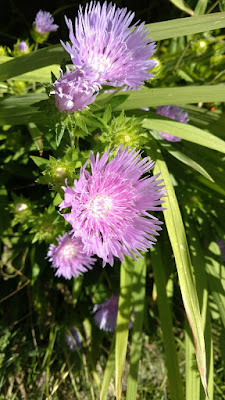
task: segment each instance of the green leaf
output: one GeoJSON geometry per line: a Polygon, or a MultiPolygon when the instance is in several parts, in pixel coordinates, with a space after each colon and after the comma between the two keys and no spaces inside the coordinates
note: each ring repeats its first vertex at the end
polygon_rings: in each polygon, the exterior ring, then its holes
{"type": "Polygon", "coordinates": [[[189,35],[197,33],[209,31],[225,27],[225,13],[223,12],[213,13],[213,14],[181,18],[163,22],[159,22],[151,24],[146,25],[147,29],[150,29],[150,37],[155,41],[157,41],[176,37],[189,35]]]}
{"type": "Polygon", "coordinates": [[[176,6],[176,7],[190,15],[193,16],[194,14],[193,10],[187,5],[185,1],[181,0],[170,0],[170,2],[176,6]]]}
{"type": "Polygon", "coordinates": [[[31,135],[35,145],[38,151],[39,151],[41,155],[43,151],[43,144],[42,135],[40,131],[34,123],[30,122],[28,125],[28,129],[31,135]]]}
{"type": "MultiPolygon", "coordinates": [[[[50,83],[51,81],[51,74],[59,76],[59,65],[56,65],[52,64],[54,65],[44,67],[39,69],[22,74],[18,76],[14,76],[12,79],[16,81],[42,82],[46,83],[50,83]]],[[[4,63],[2,62],[12,61],[12,57],[0,57],[0,64],[4,63]]]]}
{"type": "Polygon", "coordinates": [[[39,102],[48,98],[45,93],[34,93],[18,96],[11,96],[4,99],[0,100],[0,125],[6,125],[4,124],[12,125],[16,125],[25,124],[29,122],[35,122],[42,119],[43,113],[39,111],[37,107],[34,106],[35,103],[39,102]]]}
{"type": "Polygon", "coordinates": [[[220,11],[223,11],[221,12],[225,11],[225,0],[219,0],[219,5],[220,11]]]}
{"type": "Polygon", "coordinates": [[[225,274],[224,267],[220,265],[216,257],[219,253],[218,245],[214,242],[211,242],[209,247],[210,253],[206,257],[206,268],[208,275],[208,283],[215,303],[216,303],[222,322],[225,328],[225,274]]]}
{"type": "Polygon", "coordinates": [[[112,378],[115,366],[115,336],[114,334],[113,338],[109,354],[106,366],[104,373],[103,379],[101,387],[100,398],[100,400],[106,400],[106,397],[110,382],[111,378],[112,378]]]}
{"type": "MultiPolygon", "coordinates": [[[[181,36],[189,35],[197,33],[225,27],[225,13],[213,13],[213,14],[196,17],[175,19],[163,22],[159,22],[147,25],[146,28],[150,31],[150,35],[154,41],[161,40],[181,36]]],[[[2,81],[19,76],[32,71],[51,65],[60,64],[65,56],[69,60],[70,57],[61,45],[53,45],[10,60],[0,65],[0,81],[2,81]]]]}
{"type": "Polygon", "coordinates": [[[59,64],[60,65],[62,61],[65,56],[69,59],[69,55],[67,54],[62,46],[58,45],[53,45],[19,57],[10,60],[0,65],[0,81],[2,81],[19,76],[44,67],[51,65],[59,64]]]}
{"type": "Polygon", "coordinates": [[[30,156],[30,157],[38,167],[42,170],[44,170],[48,164],[49,162],[50,161],[46,159],[41,157],[35,156],[30,156]]]}
{"type": "MultiPolygon", "coordinates": [[[[146,89],[130,91],[127,91],[125,96],[123,92],[117,93],[116,97],[110,97],[110,103],[112,106],[112,101],[116,100],[116,106],[114,110],[115,111],[139,109],[142,107],[153,107],[161,105],[176,104],[183,104],[216,101],[221,102],[225,101],[225,85],[216,85],[214,86],[193,86],[173,88],[146,89]],[[122,100],[122,102],[118,101],[117,99],[122,100]]],[[[49,99],[46,93],[34,93],[20,96],[13,96],[0,100],[0,125],[17,125],[29,122],[37,122],[38,118],[41,121],[45,115],[34,106],[35,103],[49,99]]],[[[99,104],[105,105],[109,99],[109,94],[102,94],[97,97],[96,103],[99,104]]]]}
{"type": "Polygon", "coordinates": [[[159,310],[160,322],[162,330],[163,336],[163,341],[165,353],[167,370],[168,372],[169,388],[171,395],[172,400],[179,400],[184,399],[183,388],[181,377],[179,369],[178,358],[174,336],[173,332],[172,321],[172,315],[166,291],[166,281],[165,264],[162,259],[163,250],[159,242],[155,247],[151,249],[151,258],[154,276],[154,280],[156,285],[157,291],[157,305],[159,310]]]}
{"type": "Polygon", "coordinates": [[[196,16],[204,14],[206,10],[208,2],[208,0],[198,0],[197,4],[194,10],[194,15],[196,16]]]}
{"type": "Polygon", "coordinates": [[[200,400],[200,392],[201,382],[199,373],[196,362],[195,351],[195,347],[193,342],[193,338],[191,334],[191,330],[190,327],[186,321],[185,334],[185,376],[186,396],[186,400],[200,400]]]}
{"type": "Polygon", "coordinates": [[[142,125],[144,128],[151,129],[162,132],[168,133],[186,140],[206,147],[212,149],[225,153],[225,142],[219,138],[215,136],[192,125],[188,124],[181,123],[155,114],[153,118],[146,118],[142,121],[142,125]]]}
{"type": "Polygon", "coordinates": [[[128,400],[136,400],[137,396],[138,374],[139,361],[141,356],[142,338],[142,333],[144,314],[145,295],[146,275],[146,263],[145,259],[141,259],[134,264],[135,271],[133,279],[132,296],[131,301],[134,308],[134,322],[132,332],[132,340],[130,354],[130,366],[128,378],[126,398],[128,400]]]}
{"type": "MultiPolygon", "coordinates": [[[[225,102],[225,85],[215,85],[213,86],[186,86],[182,87],[162,88],[144,88],[140,90],[127,91],[123,103],[122,103],[115,107],[115,111],[129,110],[138,109],[144,107],[154,107],[162,105],[172,105],[205,102],[225,102]]],[[[97,99],[107,102],[107,98],[110,94],[103,94],[99,95],[97,99]]],[[[123,92],[119,92],[116,97],[124,96],[123,92]]]]}
{"type": "Polygon", "coordinates": [[[64,135],[65,129],[66,127],[64,123],[63,122],[61,123],[57,123],[55,127],[56,139],[56,143],[57,147],[59,146],[64,135]]]}
{"type": "MultiPolygon", "coordinates": [[[[204,251],[199,238],[198,232],[195,227],[195,221],[190,219],[190,217],[188,218],[187,229],[188,239],[190,248],[195,282],[199,303],[204,331],[206,350],[207,376],[207,382],[209,398],[213,400],[213,389],[214,385],[213,376],[213,347],[211,329],[211,323],[208,294],[207,286],[207,276],[205,268],[204,251]]],[[[197,393],[192,392],[190,388],[190,383],[188,377],[195,382],[194,386],[200,394],[200,399],[205,398],[202,387],[200,385],[200,381],[196,374],[197,366],[195,360],[193,359],[194,351],[194,344],[192,339],[192,345],[189,344],[190,358],[192,371],[188,371],[188,375],[186,378],[186,400],[191,400],[194,398],[198,399],[197,393]]]]}
{"type": "Polygon", "coordinates": [[[205,392],[207,395],[206,364],[206,357],[205,350],[204,333],[201,318],[198,299],[193,277],[191,261],[184,227],[178,203],[167,166],[154,139],[151,142],[151,147],[148,151],[149,156],[156,161],[154,170],[154,174],[161,173],[161,177],[164,181],[167,190],[167,194],[164,205],[165,209],[164,214],[167,229],[174,255],[179,279],[180,287],[186,313],[194,338],[198,367],[205,392]]]}
{"type": "Polygon", "coordinates": [[[199,164],[186,155],[179,151],[174,148],[171,143],[168,142],[161,137],[158,133],[159,132],[151,132],[152,134],[156,139],[160,140],[160,143],[165,150],[166,150],[174,157],[183,163],[189,166],[211,181],[214,182],[213,178],[209,175],[207,171],[199,164]]]}
{"type": "Polygon", "coordinates": [[[126,257],[124,262],[121,263],[120,276],[120,290],[119,305],[117,319],[116,334],[115,357],[116,381],[116,400],[121,400],[122,386],[122,380],[124,369],[128,341],[129,325],[130,318],[131,312],[131,299],[133,276],[133,272],[136,266],[136,262],[130,258],[126,257]]]}

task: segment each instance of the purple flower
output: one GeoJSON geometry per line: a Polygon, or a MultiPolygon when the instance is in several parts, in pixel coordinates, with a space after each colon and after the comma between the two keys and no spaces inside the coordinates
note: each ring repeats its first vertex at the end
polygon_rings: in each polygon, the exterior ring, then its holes
{"type": "Polygon", "coordinates": [[[94,318],[95,322],[101,330],[107,331],[108,332],[112,332],[114,331],[116,327],[118,308],[118,303],[119,297],[118,295],[114,295],[108,299],[102,304],[98,304],[94,305],[93,310],[95,314],[94,318]]]}
{"type": "Polygon", "coordinates": [[[56,276],[62,276],[67,279],[71,279],[72,277],[77,276],[85,272],[89,269],[92,269],[92,265],[96,260],[92,258],[85,254],[84,247],[80,238],[72,238],[67,232],[61,237],[57,238],[58,245],[51,244],[48,251],[47,256],[52,263],[53,268],[57,269],[56,276]]]}
{"type": "Polygon", "coordinates": [[[72,328],[68,331],[70,332],[66,334],[66,341],[68,345],[72,351],[76,350],[80,350],[82,347],[82,338],[80,333],[76,328],[72,328]]]}
{"type": "Polygon", "coordinates": [[[85,63],[101,74],[102,83],[107,81],[114,86],[121,86],[126,85],[132,88],[140,88],[144,81],[154,76],[148,71],[155,67],[156,62],[148,59],[155,53],[155,45],[148,36],[149,32],[144,26],[144,22],[135,28],[136,24],[130,25],[134,17],[134,13],[128,12],[126,8],[120,9],[110,3],[105,2],[101,7],[99,2],[91,2],[85,6],[84,13],[81,6],[80,7],[77,18],[75,18],[75,32],[73,29],[72,21],[65,17],[66,23],[69,29],[69,37],[72,43],[72,47],[68,42],[62,44],[71,57],[72,62],[77,68],[81,68],[85,63]]]}
{"type": "Polygon", "coordinates": [[[55,31],[58,29],[58,25],[54,24],[53,25],[54,19],[50,13],[45,11],[39,10],[40,11],[36,14],[35,21],[35,27],[37,32],[41,34],[45,34],[49,32],[55,31]]]}
{"type": "MultiPolygon", "coordinates": [[[[159,106],[156,111],[157,114],[176,120],[183,123],[187,123],[189,121],[188,117],[188,113],[184,112],[180,107],[176,106],[167,105],[165,106],[159,106]]],[[[167,133],[161,132],[157,132],[166,140],[172,142],[176,142],[181,141],[181,138],[171,135],[167,133]]]]}
{"type": "Polygon", "coordinates": [[[69,69],[63,76],[62,72],[60,77],[57,81],[53,83],[54,90],[50,93],[55,95],[55,103],[60,112],[64,111],[68,113],[83,109],[94,101],[98,92],[100,88],[99,79],[99,75],[94,72],[89,68],[84,69],[74,70],[71,71],[69,69]]]}
{"type": "Polygon", "coordinates": [[[158,235],[162,222],[147,212],[162,210],[161,204],[165,191],[161,185],[164,180],[156,180],[159,174],[152,177],[145,174],[154,167],[154,161],[149,161],[148,157],[141,159],[141,151],[130,150],[127,146],[124,150],[121,144],[114,158],[109,161],[110,152],[106,151],[101,158],[97,152],[96,160],[92,152],[90,156],[91,174],[86,170],[87,163],[82,167],[79,180],[74,180],[74,187],[63,187],[65,194],[64,199],[60,205],[60,209],[71,206],[71,212],[62,215],[73,227],[73,236],[81,238],[84,244],[84,251],[89,255],[96,254],[103,259],[103,267],[107,262],[112,266],[114,262],[114,255],[124,262],[124,255],[130,256],[136,260],[135,255],[142,257],[138,250],[145,251],[151,247],[156,240],[153,235],[158,235]]]}
{"type": "Polygon", "coordinates": [[[26,42],[24,41],[20,41],[22,42],[19,42],[17,46],[19,51],[22,53],[24,53],[24,54],[28,52],[28,46],[26,42]]]}

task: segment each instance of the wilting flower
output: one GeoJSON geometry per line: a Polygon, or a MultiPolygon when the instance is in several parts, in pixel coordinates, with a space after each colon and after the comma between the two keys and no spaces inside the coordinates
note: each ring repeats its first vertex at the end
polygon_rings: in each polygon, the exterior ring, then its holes
{"type": "Polygon", "coordinates": [[[56,276],[62,276],[67,279],[71,279],[72,277],[77,276],[85,272],[89,269],[92,269],[92,266],[96,260],[92,258],[85,254],[84,247],[80,238],[72,238],[67,232],[61,237],[57,238],[58,245],[51,244],[48,251],[47,256],[52,263],[53,268],[57,269],[56,276]]]}
{"type": "Polygon", "coordinates": [[[45,34],[50,32],[55,31],[58,29],[58,25],[54,24],[53,25],[54,19],[50,13],[45,11],[39,10],[40,11],[36,14],[35,21],[35,28],[37,32],[41,34],[45,34]]]}
{"type": "MultiPolygon", "coordinates": [[[[180,107],[176,106],[167,105],[165,106],[160,106],[156,109],[156,113],[163,116],[176,120],[182,123],[186,123],[189,121],[188,117],[188,113],[184,112],[180,107]]],[[[181,138],[177,137],[167,133],[162,132],[158,132],[164,139],[168,141],[175,142],[181,141],[181,138]]]]}
{"type": "Polygon", "coordinates": [[[91,174],[86,170],[87,162],[81,170],[79,181],[74,180],[74,187],[63,187],[66,196],[60,205],[60,209],[71,206],[71,212],[62,215],[72,226],[73,237],[80,237],[84,244],[84,250],[88,255],[96,254],[103,259],[103,267],[107,262],[113,265],[115,256],[124,261],[124,255],[131,256],[136,260],[135,254],[142,257],[139,250],[144,251],[151,247],[156,240],[153,235],[158,235],[161,223],[157,218],[147,212],[162,210],[161,204],[165,191],[161,184],[164,180],[156,180],[159,174],[152,177],[145,175],[154,165],[154,161],[149,161],[148,157],[141,159],[141,151],[129,150],[128,146],[123,150],[121,144],[114,158],[108,161],[110,152],[106,151],[101,158],[97,152],[96,160],[92,152],[90,156],[91,174]]]}
{"type": "Polygon", "coordinates": [[[82,347],[82,338],[80,332],[75,328],[71,328],[70,330],[69,328],[69,333],[66,334],[66,341],[71,350],[73,351],[77,349],[80,350],[82,347]]]}
{"type": "Polygon", "coordinates": [[[103,303],[94,305],[93,310],[95,314],[94,318],[95,322],[99,327],[102,330],[111,332],[115,330],[116,326],[118,309],[118,303],[119,297],[118,295],[114,295],[108,299],[103,303]]]}
{"type": "Polygon", "coordinates": [[[74,70],[69,70],[64,74],[61,73],[61,75],[59,79],[53,83],[54,90],[50,93],[55,95],[55,103],[60,112],[64,111],[68,113],[83,109],[94,101],[98,92],[100,88],[99,79],[99,75],[91,70],[90,68],[74,70]]]}
{"type": "Polygon", "coordinates": [[[132,88],[139,88],[145,81],[153,76],[149,71],[156,66],[155,61],[149,59],[155,53],[155,45],[148,36],[149,32],[144,26],[144,22],[135,28],[136,24],[130,25],[135,15],[130,10],[128,13],[126,8],[120,9],[110,3],[105,2],[101,7],[99,2],[91,2],[85,6],[84,13],[81,6],[76,19],[75,17],[75,32],[73,29],[72,21],[66,18],[66,23],[69,29],[69,37],[72,43],[72,47],[68,42],[62,44],[71,57],[71,59],[76,68],[82,68],[84,64],[90,65],[93,69],[101,73],[102,82],[108,81],[112,86],[121,86],[126,85],[132,88]]]}

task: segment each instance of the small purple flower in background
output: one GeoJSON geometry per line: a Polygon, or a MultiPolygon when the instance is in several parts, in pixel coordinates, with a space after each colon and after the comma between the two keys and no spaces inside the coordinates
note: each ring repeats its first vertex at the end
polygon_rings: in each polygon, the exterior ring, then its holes
{"type": "Polygon", "coordinates": [[[53,268],[57,269],[55,276],[62,276],[67,279],[70,279],[81,274],[89,269],[92,269],[92,266],[96,260],[87,255],[84,251],[84,247],[80,238],[72,238],[67,232],[61,237],[57,238],[58,245],[51,244],[47,253],[47,257],[52,264],[53,268]]]}
{"type": "Polygon", "coordinates": [[[46,33],[55,31],[58,29],[58,25],[54,24],[53,25],[54,19],[50,13],[45,11],[39,10],[39,11],[36,15],[34,25],[35,23],[35,28],[38,33],[42,34],[46,34],[46,33]]]}
{"type": "Polygon", "coordinates": [[[24,54],[28,52],[28,46],[26,42],[24,41],[20,41],[22,42],[19,42],[17,46],[19,51],[24,54]]]}
{"type": "Polygon", "coordinates": [[[65,44],[61,42],[65,49],[70,55],[72,61],[76,68],[81,68],[86,64],[101,74],[102,83],[108,81],[110,85],[117,86],[121,86],[125,85],[131,88],[139,88],[145,81],[153,76],[149,71],[156,66],[156,61],[148,59],[155,53],[155,45],[148,36],[149,32],[144,26],[144,22],[135,28],[136,24],[130,25],[135,15],[130,10],[128,13],[126,8],[120,9],[110,3],[105,2],[101,7],[99,2],[91,2],[86,5],[83,13],[81,5],[76,19],[75,17],[75,30],[74,32],[72,21],[66,18],[66,22],[69,29],[69,37],[72,43],[72,47],[68,42],[65,44]]]}
{"type": "Polygon", "coordinates": [[[216,241],[220,249],[221,255],[221,259],[224,263],[225,259],[225,242],[221,239],[219,239],[216,241]]]}
{"type": "Polygon", "coordinates": [[[80,350],[82,347],[82,338],[80,332],[75,328],[71,328],[70,330],[69,328],[69,333],[66,334],[66,341],[68,345],[72,351],[76,350],[80,350]]]}
{"type": "MultiPolygon", "coordinates": [[[[156,113],[163,116],[176,120],[182,123],[186,123],[189,121],[188,117],[188,113],[184,112],[180,107],[176,106],[167,105],[165,106],[160,106],[156,109],[156,113]]],[[[181,141],[181,138],[177,137],[167,133],[161,132],[157,132],[166,140],[172,142],[176,142],[181,141]]]]}
{"type": "Polygon", "coordinates": [[[99,75],[91,70],[90,68],[85,69],[73,70],[72,71],[68,70],[65,74],[61,74],[59,79],[53,83],[54,90],[50,93],[55,95],[55,103],[60,112],[64,111],[68,113],[83,109],[94,101],[98,92],[100,88],[99,79],[99,75]]]}
{"type": "Polygon", "coordinates": [[[114,331],[116,327],[118,308],[118,303],[119,297],[118,295],[114,295],[108,299],[103,303],[94,305],[93,309],[93,313],[95,313],[94,320],[96,324],[100,329],[108,332],[112,332],[114,331]]]}
{"type": "Polygon", "coordinates": [[[159,175],[141,177],[154,167],[154,162],[147,157],[141,159],[141,152],[133,150],[129,151],[129,147],[124,148],[121,144],[114,158],[109,161],[110,152],[106,151],[102,157],[97,153],[96,160],[92,152],[90,156],[91,174],[86,170],[87,162],[81,170],[79,180],[74,180],[74,187],[63,187],[65,193],[64,198],[59,208],[71,207],[71,212],[62,215],[73,227],[73,236],[81,238],[84,244],[84,251],[89,255],[96,254],[103,259],[103,267],[107,262],[112,266],[114,262],[114,257],[117,257],[124,262],[124,255],[130,256],[136,260],[135,255],[142,257],[139,251],[146,251],[156,242],[155,235],[160,235],[157,231],[161,230],[161,222],[147,211],[161,211],[162,198],[166,191],[162,185],[163,180],[156,180],[159,175]]]}

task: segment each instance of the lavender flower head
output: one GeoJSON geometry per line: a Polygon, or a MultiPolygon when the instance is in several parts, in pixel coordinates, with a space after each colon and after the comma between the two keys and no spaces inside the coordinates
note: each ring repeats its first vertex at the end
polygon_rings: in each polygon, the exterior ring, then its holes
{"type": "Polygon", "coordinates": [[[83,109],[94,101],[98,92],[100,88],[99,79],[99,75],[91,70],[89,67],[85,69],[73,70],[72,71],[68,70],[63,76],[62,71],[60,77],[57,81],[53,83],[54,90],[50,93],[55,95],[55,103],[60,112],[64,111],[68,113],[83,109]]]}
{"type": "Polygon", "coordinates": [[[67,233],[57,239],[58,245],[51,244],[48,251],[47,256],[52,263],[52,267],[56,269],[56,276],[62,276],[67,279],[70,279],[81,274],[89,269],[92,269],[92,266],[96,260],[88,256],[84,251],[84,247],[80,238],[73,238],[67,233]]]}
{"type": "Polygon", "coordinates": [[[102,83],[107,81],[114,86],[121,86],[125,85],[131,88],[140,88],[144,81],[154,76],[148,71],[155,67],[156,62],[148,59],[155,53],[155,45],[148,36],[149,32],[144,26],[144,22],[135,29],[136,24],[130,25],[134,17],[134,13],[128,12],[126,8],[120,9],[110,3],[105,2],[101,7],[99,2],[91,2],[86,5],[85,10],[80,6],[77,19],[75,17],[75,29],[74,31],[72,21],[65,17],[66,23],[69,29],[69,36],[72,46],[67,42],[65,43],[61,42],[65,49],[70,55],[73,63],[77,68],[81,68],[85,63],[101,74],[102,83]]]}
{"type": "Polygon", "coordinates": [[[68,345],[72,351],[76,350],[80,350],[82,347],[82,338],[80,333],[76,328],[72,328],[68,331],[70,332],[66,334],[66,341],[68,345]]]}
{"type": "Polygon", "coordinates": [[[36,14],[35,21],[35,28],[38,33],[42,34],[46,34],[46,33],[55,31],[58,29],[58,25],[54,24],[53,25],[54,19],[50,13],[45,11],[39,10],[40,11],[36,14]]]}
{"type": "Polygon", "coordinates": [[[95,314],[94,319],[96,324],[100,329],[108,332],[112,332],[114,331],[116,327],[118,308],[118,303],[119,297],[118,295],[114,295],[108,299],[103,303],[94,305],[93,310],[95,314]]]}
{"type": "MultiPolygon", "coordinates": [[[[167,105],[165,106],[159,106],[156,111],[157,114],[176,120],[182,123],[186,123],[189,121],[188,117],[188,113],[184,112],[180,107],[176,106],[167,105]]],[[[157,132],[166,140],[172,142],[177,142],[181,141],[181,138],[171,135],[167,133],[161,132],[157,132]]]]}
{"type": "Polygon", "coordinates": [[[24,54],[28,52],[28,46],[26,42],[24,41],[20,41],[22,42],[19,42],[17,46],[19,51],[24,54]]]}
{"type": "Polygon", "coordinates": [[[110,152],[106,151],[101,158],[97,152],[96,160],[92,152],[90,156],[91,174],[86,170],[87,162],[81,170],[79,180],[75,180],[73,187],[63,187],[66,196],[59,206],[61,210],[66,207],[71,207],[71,212],[62,215],[72,226],[73,237],[80,237],[84,244],[84,251],[89,255],[96,254],[103,259],[103,267],[108,262],[112,267],[115,256],[124,262],[124,255],[130,256],[136,260],[136,255],[142,257],[139,251],[145,251],[153,245],[156,240],[154,236],[159,234],[161,222],[147,211],[162,211],[161,203],[165,192],[162,185],[163,180],[156,180],[159,175],[141,177],[154,167],[154,163],[147,158],[141,159],[140,151],[130,150],[121,144],[114,158],[109,161],[110,152]]]}

